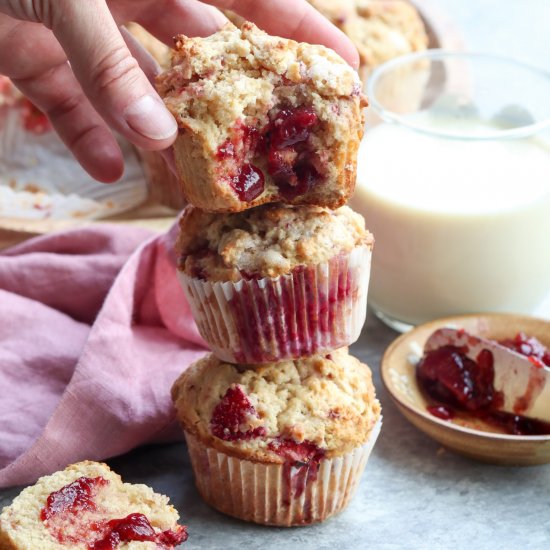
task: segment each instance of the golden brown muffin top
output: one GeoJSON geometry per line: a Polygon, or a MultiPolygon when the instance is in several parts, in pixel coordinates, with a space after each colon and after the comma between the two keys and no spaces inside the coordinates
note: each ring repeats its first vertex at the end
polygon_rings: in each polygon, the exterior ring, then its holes
{"type": "Polygon", "coordinates": [[[186,430],[199,437],[205,445],[212,446],[223,452],[246,459],[279,463],[284,460],[274,450],[274,442],[286,441],[311,444],[325,452],[327,457],[342,455],[363,444],[380,417],[380,404],[376,398],[370,368],[348,353],[347,348],[341,348],[323,356],[319,355],[297,360],[251,367],[244,367],[223,362],[211,354],[196,362],[178,378],[171,391],[178,418],[186,430]]]}
{"type": "Polygon", "coordinates": [[[222,214],[208,213],[193,207],[187,207],[180,221],[180,234],[176,247],[181,257],[181,267],[190,276],[200,276],[212,281],[236,281],[242,278],[242,273],[263,277],[274,277],[285,274],[300,265],[316,265],[327,261],[339,254],[347,253],[359,246],[373,247],[374,238],[366,229],[363,217],[346,206],[333,210],[321,207],[303,205],[298,207],[279,204],[271,204],[236,213],[222,214]]]}

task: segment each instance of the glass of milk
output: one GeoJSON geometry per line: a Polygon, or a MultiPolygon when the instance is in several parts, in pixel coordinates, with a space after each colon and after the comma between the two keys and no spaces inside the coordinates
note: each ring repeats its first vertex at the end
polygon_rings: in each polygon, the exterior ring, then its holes
{"type": "Polygon", "coordinates": [[[351,206],[365,216],[367,225],[375,237],[369,303],[377,315],[389,325],[402,331],[421,323],[447,315],[496,311],[533,314],[550,295],[550,74],[519,62],[491,55],[449,52],[433,50],[395,59],[378,68],[370,79],[367,92],[371,105],[365,137],[359,152],[357,188],[351,206]]]}

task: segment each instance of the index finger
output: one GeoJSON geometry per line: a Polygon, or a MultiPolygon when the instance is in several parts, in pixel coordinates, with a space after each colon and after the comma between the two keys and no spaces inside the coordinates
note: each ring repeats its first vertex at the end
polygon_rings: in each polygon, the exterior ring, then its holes
{"type": "Polygon", "coordinates": [[[203,0],[204,2],[215,6],[221,9],[231,10],[248,20],[253,22],[270,34],[293,39],[298,41],[324,45],[334,50],[340,55],[353,67],[357,69],[359,65],[359,57],[356,48],[347,36],[304,0],[275,0],[269,1],[247,0],[203,0]]]}

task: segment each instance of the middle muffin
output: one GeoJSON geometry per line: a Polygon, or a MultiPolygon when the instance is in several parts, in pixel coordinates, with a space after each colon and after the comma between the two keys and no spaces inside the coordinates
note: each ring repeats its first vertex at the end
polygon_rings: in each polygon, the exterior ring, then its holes
{"type": "Polygon", "coordinates": [[[180,255],[178,276],[188,298],[200,333],[221,360],[242,364],[266,363],[298,358],[350,345],[358,338],[365,320],[373,236],[365,228],[364,218],[345,206],[334,210],[313,206],[294,206],[271,204],[232,214],[208,213],[190,206],[182,214],[177,250],[180,255]]]}

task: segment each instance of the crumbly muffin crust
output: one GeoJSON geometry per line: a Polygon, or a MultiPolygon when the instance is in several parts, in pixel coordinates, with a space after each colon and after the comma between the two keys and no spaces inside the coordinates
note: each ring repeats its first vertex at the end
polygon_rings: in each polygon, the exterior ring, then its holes
{"type": "Polygon", "coordinates": [[[246,21],[240,29],[229,23],[215,35],[204,38],[178,37],[172,60],[172,68],[157,78],[157,87],[168,108],[178,121],[180,132],[175,148],[176,161],[182,181],[182,188],[190,203],[210,211],[239,211],[252,206],[277,200],[337,207],[346,201],[354,188],[357,147],[363,132],[362,108],[366,105],[358,75],[340,56],[325,47],[301,43],[268,35],[246,21]],[[281,146],[274,147],[273,133],[285,123],[289,130],[281,146]]]}
{"type": "Polygon", "coordinates": [[[193,207],[187,207],[180,220],[180,233],[176,246],[180,256],[180,266],[186,274],[214,281],[239,281],[243,276],[274,277],[288,273],[299,265],[316,265],[360,246],[373,247],[373,235],[366,230],[363,217],[346,206],[334,210],[312,206],[293,207],[288,205],[275,204],[263,206],[233,214],[218,214],[208,213],[193,207]]]}
{"type": "Polygon", "coordinates": [[[325,457],[339,456],[363,444],[380,416],[380,404],[376,398],[370,368],[348,353],[347,348],[340,348],[325,356],[318,355],[298,360],[247,368],[222,362],[211,354],[195,363],[177,379],[172,389],[172,397],[177,411],[177,415],[185,430],[199,437],[204,444],[236,457],[263,462],[282,463],[283,459],[270,448],[270,442],[277,438],[289,439],[297,443],[308,442],[325,451],[325,457]],[[215,409],[230,388],[239,388],[246,395],[256,414],[249,414],[240,429],[246,432],[262,435],[232,441],[219,438],[213,434],[211,423],[215,409]]]}

